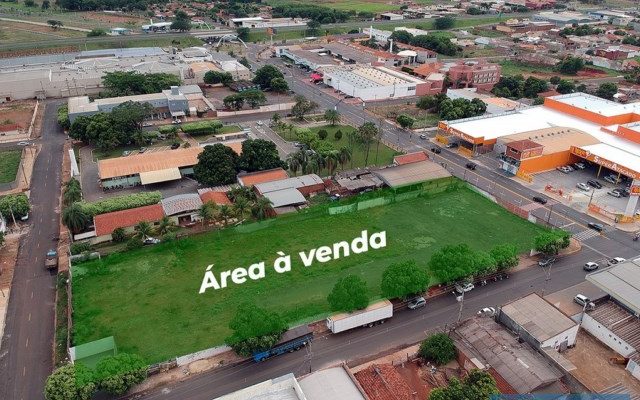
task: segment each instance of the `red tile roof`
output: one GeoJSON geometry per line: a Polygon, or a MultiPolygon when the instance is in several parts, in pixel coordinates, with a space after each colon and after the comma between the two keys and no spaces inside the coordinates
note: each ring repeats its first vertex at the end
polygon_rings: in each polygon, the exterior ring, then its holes
{"type": "Polygon", "coordinates": [[[507,146],[517,151],[521,152],[532,149],[536,148],[543,147],[542,145],[538,143],[528,139],[522,139],[524,140],[520,140],[512,142],[507,144],[507,146]]]}
{"type": "Polygon", "coordinates": [[[219,205],[227,205],[232,204],[230,200],[224,192],[219,192],[210,191],[199,194],[203,203],[207,203],[207,202],[211,201],[219,205]]]}
{"type": "Polygon", "coordinates": [[[384,364],[374,364],[354,374],[357,380],[371,400],[414,400],[413,391],[403,377],[395,370],[393,366],[384,364]]]}
{"type": "Polygon", "coordinates": [[[256,184],[274,181],[288,178],[289,177],[287,173],[284,169],[280,168],[276,168],[270,170],[254,172],[243,175],[238,175],[238,181],[241,185],[246,187],[253,186],[256,184]]]}
{"type": "Polygon", "coordinates": [[[150,222],[158,221],[164,217],[164,212],[162,207],[159,203],[153,205],[145,206],[126,210],[118,211],[97,215],[94,218],[94,223],[96,231],[96,236],[101,236],[110,234],[117,228],[125,228],[134,226],[138,223],[143,221],[150,222]]]}
{"type": "Polygon", "coordinates": [[[398,165],[402,165],[422,161],[427,161],[428,157],[426,153],[422,151],[411,153],[397,156],[394,157],[394,163],[398,165]]]}

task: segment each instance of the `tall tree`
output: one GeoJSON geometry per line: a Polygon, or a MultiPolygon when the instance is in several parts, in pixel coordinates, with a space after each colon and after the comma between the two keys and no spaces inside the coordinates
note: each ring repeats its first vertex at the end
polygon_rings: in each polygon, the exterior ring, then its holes
{"type": "Polygon", "coordinates": [[[191,30],[191,21],[188,15],[182,10],[178,10],[175,14],[175,18],[170,27],[173,30],[177,30],[182,32],[191,30]]]}
{"type": "Polygon", "coordinates": [[[361,278],[355,275],[349,275],[337,281],[327,298],[331,311],[338,311],[351,312],[359,309],[363,309],[367,307],[369,302],[368,297],[368,292],[366,282],[361,278]]]}
{"type": "Polygon", "coordinates": [[[254,204],[251,209],[251,213],[253,217],[259,220],[262,220],[267,218],[269,211],[272,207],[272,203],[268,198],[264,197],[259,197],[254,204]]]}
{"type": "Polygon", "coordinates": [[[242,142],[242,151],[238,161],[238,168],[245,171],[249,172],[266,170],[280,167],[285,168],[286,164],[280,158],[275,143],[271,141],[262,139],[250,139],[242,142]]]}
{"type": "Polygon", "coordinates": [[[200,206],[200,208],[198,211],[198,215],[201,219],[202,225],[211,221],[215,218],[217,211],[217,204],[211,201],[208,201],[200,206]]]}
{"type": "Polygon", "coordinates": [[[338,111],[333,109],[327,109],[324,114],[324,116],[325,120],[331,124],[332,126],[337,124],[340,120],[340,115],[338,111]]]}
{"type": "Polygon", "coordinates": [[[170,232],[175,226],[175,224],[173,220],[171,220],[168,216],[164,216],[159,222],[157,229],[158,234],[163,235],[164,235],[170,232]]]}
{"type": "Polygon", "coordinates": [[[234,316],[229,323],[229,327],[233,333],[224,341],[228,344],[241,355],[248,355],[252,352],[258,350],[263,350],[273,346],[279,339],[281,335],[288,327],[281,316],[274,312],[271,312],[253,303],[244,302],[240,304],[234,316]],[[262,338],[266,339],[263,341],[259,340],[262,338]]]}
{"type": "Polygon", "coordinates": [[[271,80],[269,85],[272,91],[278,93],[283,93],[288,92],[289,88],[288,84],[284,78],[276,77],[271,80]]]}
{"type": "Polygon", "coordinates": [[[78,233],[85,229],[89,223],[90,219],[89,215],[85,212],[80,203],[74,203],[63,210],[62,216],[62,220],[65,225],[69,228],[72,233],[78,233]]]}
{"type": "Polygon", "coordinates": [[[427,289],[429,278],[426,269],[417,265],[414,260],[391,264],[384,272],[381,283],[381,290],[383,295],[388,298],[401,298],[410,295],[414,295],[423,292],[427,289]]]}
{"type": "Polygon", "coordinates": [[[617,92],[618,91],[618,87],[615,83],[611,82],[607,82],[600,84],[596,92],[596,96],[609,100],[613,100],[614,96],[617,92]]]}
{"type": "Polygon", "coordinates": [[[249,211],[251,206],[249,201],[247,198],[243,197],[238,197],[235,201],[233,205],[234,211],[235,213],[238,217],[240,219],[244,218],[245,214],[249,211]]]}
{"type": "Polygon", "coordinates": [[[358,128],[357,132],[359,140],[366,150],[365,161],[365,166],[369,166],[368,162],[371,144],[372,144],[379,133],[378,127],[372,122],[366,122],[358,128]]]}
{"type": "Polygon", "coordinates": [[[254,77],[253,82],[261,86],[262,89],[270,88],[271,83],[273,79],[278,78],[284,79],[284,75],[280,71],[279,69],[272,65],[267,64],[258,69],[255,73],[254,77]]]}
{"type": "Polygon", "coordinates": [[[435,363],[438,365],[443,365],[456,358],[456,349],[452,339],[447,335],[443,333],[438,333],[430,336],[421,343],[418,353],[424,361],[430,361],[435,363]]]}
{"type": "Polygon", "coordinates": [[[432,255],[428,264],[428,268],[432,275],[436,277],[440,282],[447,283],[455,281],[473,274],[478,268],[478,254],[470,248],[467,244],[460,244],[458,245],[448,245],[443,247],[432,255]]]}
{"type": "Polygon", "coordinates": [[[136,232],[137,237],[144,240],[152,234],[153,229],[150,223],[146,221],[141,221],[135,225],[134,229],[136,232]]]}
{"type": "Polygon", "coordinates": [[[215,186],[233,183],[236,179],[238,158],[237,154],[229,147],[219,143],[210,146],[206,146],[203,151],[198,157],[198,162],[194,167],[194,177],[200,183],[207,186],[215,186]]]}

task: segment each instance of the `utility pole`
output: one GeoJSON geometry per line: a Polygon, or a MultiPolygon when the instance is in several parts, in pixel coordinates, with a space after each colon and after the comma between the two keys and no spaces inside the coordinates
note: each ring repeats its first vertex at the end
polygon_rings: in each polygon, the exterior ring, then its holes
{"type": "Polygon", "coordinates": [[[550,226],[550,220],[553,208],[553,204],[551,204],[549,211],[548,217],[547,220],[547,225],[550,226]]]}
{"type": "Polygon", "coordinates": [[[465,292],[463,291],[461,295],[457,297],[458,302],[459,300],[460,305],[457,319],[456,324],[456,326],[460,323],[462,316],[463,307],[464,303],[464,296],[465,292]]]}
{"type": "Polygon", "coordinates": [[[554,263],[555,262],[551,262],[548,267],[543,267],[543,271],[545,272],[545,281],[543,285],[541,296],[542,297],[544,297],[547,285],[550,280],[551,269],[554,263]]]}

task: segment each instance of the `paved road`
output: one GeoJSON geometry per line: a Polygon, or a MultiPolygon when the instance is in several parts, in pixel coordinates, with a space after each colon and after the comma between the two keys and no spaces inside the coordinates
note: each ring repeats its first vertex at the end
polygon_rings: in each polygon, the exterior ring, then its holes
{"type": "Polygon", "coordinates": [[[51,237],[58,236],[59,210],[54,209],[58,202],[60,183],[60,168],[62,161],[62,148],[66,137],[56,123],[57,104],[48,101],[45,110],[45,117],[43,126],[42,149],[35,162],[30,200],[32,207],[30,214],[30,233],[21,239],[16,269],[13,280],[0,356],[0,399],[15,400],[35,400],[44,398],[42,392],[45,380],[52,370],[52,352],[54,329],[54,312],[55,276],[43,268],[44,254],[53,244],[51,237]]]}

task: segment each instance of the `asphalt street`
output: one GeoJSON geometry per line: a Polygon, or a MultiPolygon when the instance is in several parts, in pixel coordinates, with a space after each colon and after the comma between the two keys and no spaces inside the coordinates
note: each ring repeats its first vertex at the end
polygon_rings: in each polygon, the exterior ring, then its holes
{"type": "Polygon", "coordinates": [[[52,352],[54,328],[55,275],[44,269],[44,256],[47,250],[57,245],[51,239],[59,234],[59,211],[57,207],[60,189],[63,146],[66,137],[56,123],[58,103],[48,102],[45,108],[41,151],[36,160],[34,168],[30,195],[31,209],[29,221],[30,231],[21,241],[13,280],[0,356],[0,399],[15,400],[35,400],[44,398],[42,392],[45,380],[52,370],[52,352]]]}
{"type": "MultiPolygon", "coordinates": [[[[420,341],[429,332],[449,326],[457,321],[461,305],[454,297],[446,295],[429,301],[426,308],[414,311],[404,310],[399,312],[386,324],[367,329],[358,329],[338,335],[325,335],[315,339],[310,348],[271,359],[259,364],[248,362],[208,372],[176,384],[150,391],[141,398],[148,399],[210,399],[268,379],[292,372],[299,376],[338,363],[360,360],[387,350],[420,341]]],[[[471,316],[482,307],[499,305],[532,292],[551,293],[584,282],[585,274],[581,267],[588,261],[602,262],[613,257],[633,258],[640,253],[640,244],[632,241],[631,235],[608,226],[602,234],[589,229],[586,224],[599,221],[550,199],[546,206],[538,205],[531,213],[546,223],[569,230],[583,245],[582,251],[558,260],[547,275],[541,268],[534,267],[511,274],[510,279],[490,283],[466,294],[462,307],[462,318],[471,316]]],[[[451,173],[500,198],[520,206],[532,205],[532,196],[540,194],[492,168],[478,167],[474,172],[465,168],[466,158],[442,148],[439,155],[431,154],[437,162],[442,162],[451,173]]],[[[281,68],[291,88],[296,92],[319,104],[321,108],[336,108],[344,118],[356,126],[368,121],[379,124],[380,120],[365,112],[361,105],[348,104],[307,83],[305,74],[294,69],[281,68]]],[[[435,145],[383,121],[383,139],[408,151],[428,150],[435,145]]],[[[269,63],[278,64],[273,58],[269,63]]]]}

